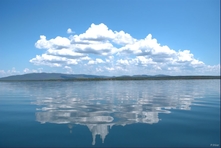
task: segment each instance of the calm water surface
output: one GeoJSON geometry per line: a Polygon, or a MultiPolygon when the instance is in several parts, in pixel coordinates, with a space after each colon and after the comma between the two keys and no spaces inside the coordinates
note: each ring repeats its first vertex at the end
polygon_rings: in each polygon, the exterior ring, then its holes
{"type": "Polygon", "coordinates": [[[193,147],[197,146],[202,147],[220,147],[220,80],[154,80],[147,81],[95,81],[73,82],[0,82],[0,147],[97,147],[112,147],[138,147],[172,147],[189,146],[193,147]]]}

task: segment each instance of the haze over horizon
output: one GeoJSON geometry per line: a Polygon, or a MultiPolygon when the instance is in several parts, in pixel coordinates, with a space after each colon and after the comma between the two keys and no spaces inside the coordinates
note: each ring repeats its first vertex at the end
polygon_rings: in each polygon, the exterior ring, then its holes
{"type": "Polygon", "coordinates": [[[0,2],[0,37],[1,41],[0,46],[0,77],[29,73],[35,73],[42,72],[51,73],[84,74],[113,76],[126,75],[141,75],[139,74],[154,75],[162,74],[169,75],[220,75],[220,0],[204,0],[200,1],[196,0],[188,1],[183,0],[177,1],[170,0],[126,1],[102,1],[98,0],[90,1],[74,1],[68,0],[42,1],[22,1],[4,0],[0,2]]]}

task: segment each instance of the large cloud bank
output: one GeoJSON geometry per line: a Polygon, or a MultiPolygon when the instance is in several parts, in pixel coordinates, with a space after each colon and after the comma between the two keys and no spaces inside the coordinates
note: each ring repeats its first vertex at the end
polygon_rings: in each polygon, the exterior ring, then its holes
{"type": "MultiPolygon", "coordinates": [[[[76,73],[107,74],[119,75],[124,74],[170,74],[174,75],[187,74],[219,74],[220,69],[220,65],[215,65],[213,66],[207,65],[202,61],[196,59],[190,50],[181,50],[177,51],[172,49],[165,45],[160,45],[155,38],[154,39],[150,33],[143,39],[139,39],[133,38],[130,34],[123,31],[114,31],[108,28],[105,24],[102,23],[98,25],[92,24],[84,33],[77,35],[71,35],[68,37],[64,37],[58,36],[48,40],[45,35],[41,35],[39,40],[35,43],[35,47],[46,51],[41,55],[36,55],[36,57],[31,59],[30,62],[36,65],[46,65],[52,67],[60,67],[67,70],[69,72],[76,73]]],[[[72,29],[68,28],[67,33],[72,33],[72,29]]]]}

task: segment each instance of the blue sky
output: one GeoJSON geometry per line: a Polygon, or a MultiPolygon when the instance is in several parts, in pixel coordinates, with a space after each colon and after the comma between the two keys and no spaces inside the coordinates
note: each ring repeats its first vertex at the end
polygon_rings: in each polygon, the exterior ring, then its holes
{"type": "Polygon", "coordinates": [[[17,74],[21,74],[35,72],[57,72],[62,73],[108,75],[160,74],[181,75],[220,75],[220,0],[160,0],[123,0],[119,1],[115,0],[95,0],[91,1],[87,0],[39,0],[35,1],[23,0],[0,0],[0,77],[17,74]]]}

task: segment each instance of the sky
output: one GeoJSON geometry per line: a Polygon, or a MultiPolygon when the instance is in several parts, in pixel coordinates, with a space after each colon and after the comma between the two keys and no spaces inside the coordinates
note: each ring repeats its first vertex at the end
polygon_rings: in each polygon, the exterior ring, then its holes
{"type": "Polygon", "coordinates": [[[75,74],[88,74],[114,76],[125,75],[136,75],[140,74],[153,75],[161,74],[172,75],[220,75],[220,0],[214,0],[119,0],[48,0],[0,0],[0,77],[29,73],[48,72],[75,74]]]}

